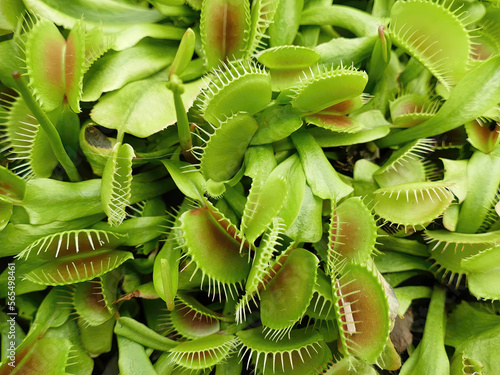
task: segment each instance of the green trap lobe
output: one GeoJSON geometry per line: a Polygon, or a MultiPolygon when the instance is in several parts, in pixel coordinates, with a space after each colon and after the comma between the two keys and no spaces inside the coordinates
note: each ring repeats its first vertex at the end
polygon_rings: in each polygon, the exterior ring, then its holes
{"type": "Polygon", "coordinates": [[[243,214],[241,225],[242,230],[249,243],[253,243],[270,225],[282,208],[289,193],[287,181],[291,165],[290,163],[282,163],[273,170],[265,182],[261,180],[254,180],[243,214]]]}
{"type": "Polygon", "coordinates": [[[314,114],[305,118],[306,122],[330,130],[340,132],[347,131],[355,124],[352,120],[345,116],[340,115],[320,114],[314,114]]]}
{"type": "Polygon", "coordinates": [[[299,85],[295,91],[296,93],[292,101],[292,107],[308,112],[318,112],[334,105],[362,94],[368,80],[366,73],[352,69],[339,68],[334,70],[325,70],[313,75],[299,85]]]}
{"type": "Polygon", "coordinates": [[[85,29],[82,21],[78,21],[71,31],[66,42],[66,47],[64,53],[64,66],[66,98],[71,108],[75,112],[80,112],[79,101],[82,93],[83,77],[85,66],[85,29]]]}
{"type": "Polygon", "coordinates": [[[240,111],[239,113],[222,122],[211,137],[204,150],[200,165],[203,175],[208,179],[219,182],[230,180],[240,168],[248,145],[258,127],[257,123],[251,115],[240,111]]]}
{"type": "Polygon", "coordinates": [[[268,49],[263,51],[257,56],[257,60],[268,68],[282,70],[306,68],[317,62],[320,57],[319,53],[312,49],[305,47],[288,45],[290,46],[282,46],[268,49]]]}
{"type": "Polygon", "coordinates": [[[73,255],[64,257],[47,262],[34,270],[28,273],[25,277],[35,283],[45,285],[64,285],[89,280],[102,275],[109,271],[116,268],[129,259],[133,258],[132,254],[128,252],[104,249],[82,254],[73,255]]]}
{"type": "Polygon", "coordinates": [[[66,89],[65,85],[64,66],[64,56],[66,45],[66,41],[60,33],[55,25],[49,21],[44,20],[38,22],[29,33],[26,44],[26,55],[30,84],[34,90],[35,95],[39,97],[42,106],[45,111],[50,111],[62,104],[66,89]]]}
{"type": "Polygon", "coordinates": [[[188,253],[204,273],[216,280],[227,283],[234,283],[242,281],[249,272],[250,266],[246,252],[240,253],[240,243],[224,230],[207,208],[196,208],[183,214],[180,219],[184,238],[188,253]]]}
{"type": "Polygon", "coordinates": [[[16,353],[16,358],[15,367],[10,367],[6,360],[0,370],[0,375],[14,374],[35,375],[42,373],[49,375],[57,375],[65,373],[66,368],[73,346],[70,340],[64,338],[48,337],[41,337],[37,339],[33,338],[31,343],[16,353]]]}
{"type": "Polygon", "coordinates": [[[396,224],[413,226],[418,225],[423,225],[435,219],[443,213],[446,208],[450,205],[453,199],[453,195],[448,189],[448,184],[437,182],[420,182],[418,183],[408,183],[379,189],[374,192],[375,195],[374,208],[375,213],[384,219],[396,224]]]}
{"type": "Polygon", "coordinates": [[[202,369],[207,368],[222,362],[228,357],[235,344],[235,337],[230,335],[220,334],[214,334],[190,341],[186,341],[171,349],[171,359],[178,365],[192,370],[195,369],[202,369]]]}
{"type": "Polygon", "coordinates": [[[339,324],[343,337],[341,342],[346,343],[348,352],[354,354],[358,357],[370,363],[375,363],[381,353],[388,339],[390,330],[389,325],[389,311],[388,302],[383,288],[376,275],[366,268],[362,266],[350,264],[344,269],[341,283],[339,304],[341,314],[346,313],[348,314],[341,316],[339,324]],[[353,321],[355,329],[354,332],[348,329],[349,321],[353,321]],[[343,307],[350,303],[349,308],[343,307]]]}
{"type": "Polygon", "coordinates": [[[171,312],[170,315],[173,327],[179,334],[190,339],[206,336],[216,333],[220,330],[220,323],[217,319],[195,310],[188,306],[178,302],[174,311],[171,312]]]}
{"type": "Polygon", "coordinates": [[[261,317],[263,326],[273,329],[283,329],[289,327],[301,318],[305,312],[313,295],[313,291],[316,279],[318,260],[315,255],[308,251],[303,249],[295,249],[288,256],[283,266],[275,276],[261,293],[261,317]]]}
{"type": "Polygon", "coordinates": [[[348,262],[362,264],[369,258],[373,251],[375,246],[377,235],[377,225],[370,211],[358,197],[348,199],[335,208],[332,215],[330,239],[329,244],[330,249],[340,260],[347,259],[348,262]]]}
{"type": "Polygon", "coordinates": [[[202,93],[199,97],[203,103],[201,107],[203,116],[208,121],[213,124],[217,124],[226,117],[229,117],[240,111],[246,112],[252,115],[260,111],[270,103],[272,95],[271,80],[270,75],[256,65],[251,63],[236,62],[234,63],[229,63],[226,71],[217,72],[217,77],[213,77],[207,88],[202,93]]]}
{"type": "Polygon", "coordinates": [[[408,0],[396,2],[391,10],[391,35],[395,44],[407,50],[432,72],[443,84],[448,86],[456,84],[465,74],[470,54],[470,37],[463,21],[449,9],[445,2],[441,4],[437,2],[427,1],[408,0]]]}
{"type": "Polygon", "coordinates": [[[97,282],[85,282],[83,283],[78,283],[76,286],[73,298],[73,302],[75,310],[88,325],[97,326],[102,324],[109,320],[112,316],[113,311],[108,309],[104,300],[101,287],[97,282]]]}
{"type": "Polygon", "coordinates": [[[217,66],[220,62],[228,59],[236,59],[242,56],[242,54],[247,44],[250,25],[250,14],[249,3],[244,0],[208,0],[203,2],[200,26],[203,46],[207,63],[209,68],[217,66]]]}

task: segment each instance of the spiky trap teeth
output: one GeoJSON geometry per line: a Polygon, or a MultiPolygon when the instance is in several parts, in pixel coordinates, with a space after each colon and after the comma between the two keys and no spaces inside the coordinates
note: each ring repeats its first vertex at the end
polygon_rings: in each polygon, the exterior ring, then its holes
{"type": "Polygon", "coordinates": [[[224,63],[220,69],[214,69],[211,75],[204,78],[206,87],[199,96],[201,102],[200,109],[205,120],[217,125],[220,120],[233,114],[241,111],[250,113],[252,115],[263,109],[271,100],[272,92],[270,74],[253,62],[239,60],[239,61],[224,63]]]}
{"type": "Polygon", "coordinates": [[[369,363],[375,363],[382,352],[390,333],[389,312],[388,301],[382,284],[378,277],[371,269],[364,266],[349,264],[342,269],[342,275],[332,282],[334,295],[336,301],[335,308],[340,337],[339,342],[345,355],[352,354],[369,363]],[[373,306],[378,306],[374,310],[373,306]]]}
{"type": "Polygon", "coordinates": [[[467,12],[462,12],[459,8],[452,10],[453,1],[407,0],[396,2],[391,11],[391,17],[390,34],[394,43],[407,51],[429,69],[442,84],[448,87],[455,85],[465,74],[468,68],[472,47],[472,37],[471,32],[467,27],[467,12]]]}
{"type": "Polygon", "coordinates": [[[347,68],[341,67],[337,68],[322,66],[318,66],[315,72],[310,68],[310,75],[304,72],[304,77],[298,86],[292,89],[293,93],[292,100],[292,106],[297,109],[307,112],[312,113],[318,112],[334,105],[362,94],[368,80],[367,74],[354,68],[347,68]]]}
{"type": "Polygon", "coordinates": [[[439,182],[420,182],[401,184],[379,189],[374,192],[374,213],[389,222],[406,227],[421,228],[444,213],[444,210],[451,204],[454,198],[453,194],[449,191],[450,183],[439,182]]]}
{"type": "Polygon", "coordinates": [[[331,353],[319,332],[307,331],[304,329],[292,330],[288,336],[277,342],[267,339],[261,328],[256,328],[239,332],[237,335],[242,345],[239,352],[240,357],[246,362],[246,367],[249,368],[251,364],[255,367],[256,371],[265,374],[300,374],[311,373],[311,369],[318,368],[325,363],[331,358],[331,353]]]}
{"type": "Polygon", "coordinates": [[[185,252],[185,256],[189,256],[189,262],[195,265],[193,276],[199,271],[202,275],[202,283],[206,276],[209,285],[208,294],[223,294],[225,298],[229,295],[233,296],[238,293],[238,289],[242,289],[242,283],[248,274],[250,267],[247,248],[241,246],[237,236],[241,236],[238,231],[232,234],[222,227],[219,221],[220,216],[215,217],[208,208],[196,208],[182,214],[179,220],[181,224],[179,228],[182,234],[180,245],[185,252]]]}

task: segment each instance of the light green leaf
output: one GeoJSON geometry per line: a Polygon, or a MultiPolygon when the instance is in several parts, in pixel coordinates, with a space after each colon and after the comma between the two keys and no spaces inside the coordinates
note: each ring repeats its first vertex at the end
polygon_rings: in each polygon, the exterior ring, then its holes
{"type": "Polygon", "coordinates": [[[133,47],[120,52],[111,51],[107,53],[92,65],[86,74],[84,80],[84,91],[82,101],[95,101],[104,93],[118,89],[131,82],[148,77],[164,68],[172,62],[176,52],[176,48],[157,41],[145,40],[133,47]]]}
{"type": "Polygon", "coordinates": [[[148,37],[157,39],[180,40],[185,32],[185,29],[168,24],[137,23],[122,30],[115,34],[113,48],[116,51],[122,51],[133,46],[142,39],[148,37]]]}
{"type": "MultiPolygon", "coordinates": [[[[128,84],[118,91],[105,95],[94,107],[91,113],[91,118],[97,123],[108,128],[118,130],[141,138],[145,138],[162,130],[176,122],[176,116],[173,93],[166,88],[165,82],[156,82],[152,80],[143,80],[128,84]]],[[[185,91],[182,97],[186,109],[191,107],[196,97],[200,91],[201,81],[194,81],[184,85],[185,91]]]]}
{"type": "Polygon", "coordinates": [[[317,144],[312,135],[305,131],[299,131],[291,135],[292,139],[298,151],[308,183],[314,194],[323,199],[328,199],[339,200],[351,193],[354,189],[342,181],[324,154],[320,146],[317,144]]]}
{"type": "Polygon", "coordinates": [[[402,375],[419,375],[423,374],[444,375],[449,375],[450,371],[450,366],[444,343],[445,328],[446,324],[445,316],[445,309],[446,291],[441,287],[435,286],[433,291],[425,325],[423,338],[416,349],[402,367],[400,373],[402,375]]]}
{"type": "Polygon", "coordinates": [[[105,31],[111,31],[120,30],[127,27],[132,24],[141,23],[153,23],[161,20],[165,17],[155,9],[151,9],[118,1],[110,0],[73,0],[69,2],[65,0],[24,0],[25,5],[33,13],[49,19],[57,24],[69,29],[71,29],[75,23],[83,17],[87,24],[98,26],[101,25],[105,31]]]}

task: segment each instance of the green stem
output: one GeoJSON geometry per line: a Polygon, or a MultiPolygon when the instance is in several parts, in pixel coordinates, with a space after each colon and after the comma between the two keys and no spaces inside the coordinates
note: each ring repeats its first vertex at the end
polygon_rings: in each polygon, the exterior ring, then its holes
{"type": "Polygon", "coordinates": [[[75,166],[65,150],[59,134],[57,130],[45,113],[40,107],[34,98],[29,89],[26,82],[18,71],[11,73],[16,83],[17,88],[29,108],[47,135],[52,149],[57,159],[66,172],[70,180],[73,182],[81,181],[81,178],[75,166]]]}
{"type": "Polygon", "coordinates": [[[117,143],[123,143],[124,136],[125,134],[123,130],[119,130],[117,134],[117,138],[116,139],[117,143]]]}
{"type": "Polygon", "coordinates": [[[181,80],[174,73],[170,78],[170,80],[167,86],[173,93],[177,119],[178,134],[182,152],[186,160],[190,162],[197,162],[191,152],[192,145],[192,141],[190,127],[186,111],[182,99],[181,95],[184,90],[181,80]]]}
{"type": "Polygon", "coordinates": [[[185,157],[186,153],[190,154],[190,150],[192,146],[192,142],[190,128],[185,109],[180,93],[176,90],[174,93],[174,101],[176,109],[177,115],[178,132],[180,141],[181,149],[185,157]]]}

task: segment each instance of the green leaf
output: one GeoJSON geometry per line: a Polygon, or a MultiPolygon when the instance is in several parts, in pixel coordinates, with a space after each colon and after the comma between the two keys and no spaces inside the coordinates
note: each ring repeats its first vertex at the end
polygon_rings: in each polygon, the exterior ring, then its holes
{"type": "MultiPolygon", "coordinates": [[[[140,344],[157,350],[168,351],[177,346],[177,342],[169,339],[161,335],[145,325],[132,318],[123,316],[118,319],[115,328],[115,332],[118,337],[123,337],[134,341],[140,344]]],[[[135,355],[133,355],[134,359],[135,355]]]]}
{"type": "Polygon", "coordinates": [[[483,223],[492,204],[495,199],[500,181],[500,173],[491,173],[500,169],[500,147],[497,147],[496,151],[489,154],[485,154],[480,151],[476,151],[469,160],[467,164],[467,173],[466,178],[467,194],[460,210],[457,226],[457,231],[464,233],[473,233],[477,232],[483,223]]]}
{"type": "Polygon", "coordinates": [[[146,352],[144,347],[131,339],[118,335],[117,336],[119,356],[118,365],[121,375],[157,375],[157,374],[146,352]]]}
{"type": "Polygon", "coordinates": [[[375,258],[375,263],[379,271],[383,273],[390,272],[399,272],[411,270],[421,270],[428,271],[432,264],[428,262],[421,258],[406,254],[394,252],[384,252],[375,258]]]}
{"type": "Polygon", "coordinates": [[[58,24],[70,29],[83,17],[86,23],[96,26],[102,25],[103,29],[107,31],[121,30],[132,24],[144,22],[145,23],[151,23],[159,21],[165,17],[155,9],[150,9],[136,5],[133,5],[122,2],[110,0],[74,0],[69,3],[63,0],[25,0],[25,5],[35,14],[45,17],[58,24]]]}
{"type": "Polygon", "coordinates": [[[285,233],[289,237],[296,241],[297,243],[306,242],[317,243],[321,238],[323,229],[322,226],[322,199],[314,195],[310,188],[306,183],[302,202],[296,219],[290,227],[285,233]]]}
{"type": "Polygon", "coordinates": [[[445,375],[449,375],[450,371],[450,366],[448,357],[445,350],[444,341],[446,323],[445,304],[446,296],[445,289],[435,286],[433,291],[424,329],[424,335],[417,348],[403,365],[400,372],[401,375],[419,375],[424,374],[445,375]]]}
{"type": "Polygon", "coordinates": [[[0,60],[0,79],[5,86],[11,87],[15,87],[15,83],[11,73],[19,68],[18,50],[15,44],[15,41],[11,39],[0,42],[0,55],[3,57],[0,60]]]}
{"type": "Polygon", "coordinates": [[[432,293],[432,289],[428,287],[422,286],[407,286],[403,287],[395,288],[394,292],[399,302],[398,316],[403,317],[410,306],[413,300],[417,299],[426,298],[430,298],[432,293]]]}
{"type": "Polygon", "coordinates": [[[312,135],[305,131],[299,131],[292,134],[292,140],[298,151],[307,180],[308,184],[315,195],[323,199],[330,199],[338,201],[352,192],[353,188],[342,181],[324,154],[320,146],[317,144],[312,135]]]}
{"type": "MultiPolygon", "coordinates": [[[[173,93],[165,87],[165,83],[151,80],[143,80],[128,84],[118,91],[105,95],[94,107],[91,113],[91,118],[97,123],[111,129],[115,129],[141,138],[147,137],[177,122],[173,93]]],[[[195,81],[184,85],[185,91],[182,95],[183,102],[187,109],[191,107],[200,90],[201,81],[195,81]]]]}
{"type": "Polygon", "coordinates": [[[24,10],[24,5],[22,0],[5,0],[0,3],[0,34],[9,33],[15,30],[18,20],[18,16],[22,14],[24,10]]]}
{"type": "Polygon", "coordinates": [[[301,18],[301,14],[304,4],[304,0],[280,0],[276,8],[273,21],[269,26],[268,32],[270,38],[269,42],[272,47],[290,44],[292,44],[299,28],[301,18]]]}
{"type": "Polygon", "coordinates": [[[119,52],[112,51],[108,52],[92,65],[85,75],[83,84],[84,86],[83,101],[96,101],[103,93],[119,89],[127,84],[147,77],[163,69],[173,61],[175,54],[175,48],[162,42],[151,40],[145,40],[132,47],[119,52]]]}
{"type": "Polygon", "coordinates": [[[164,164],[179,190],[186,196],[195,200],[200,200],[201,197],[206,190],[206,182],[202,174],[195,168],[191,164],[186,162],[166,159],[160,160],[164,164]]]}
{"type": "Polygon", "coordinates": [[[327,25],[338,26],[348,30],[358,36],[363,36],[376,35],[377,33],[378,27],[384,23],[380,18],[372,16],[368,13],[352,7],[341,5],[334,5],[324,6],[309,7],[302,13],[301,22],[302,25],[327,25]]]}
{"type": "Polygon", "coordinates": [[[157,39],[180,40],[185,33],[185,29],[168,24],[137,23],[125,28],[115,34],[114,37],[113,50],[118,51],[122,51],[134,46],[138,42],[144,38],[148,37],[157,39]]]}
{"type": "Polygon", "coordinates": [[[110,352],[112,348],[113,334],[113,330],[115,323],[115,319],[110,319],[102,324],[97,326],[88,326],[82,319],[78,319],[78,324],[83,348],[93,357],[101,354],[110,352]]]}
{"type": "Polygon", "coordinates": [[[251,144],[256,145],[272,143],[278,141],[287,137],[302,126],[301,112],[293,109],[291,106],[280,106],[276,105],[266,109],[259,114],[256,119],[259,125],[259,128],[252,139],[251,144]]]}
{"type": "Polygon", "coordinates": [[[449,316],[446,332],[445,344],[455,347],[456,352],[461,353],[463,352],[466,357],[480,362],[484,367],[482,370],[484,374],[495,373],[496,369],[500,368],[500,357],[493,354],[500,350],[500,316],[479,309],[476,304],[463,301],[458,306],[449,316]]]}

